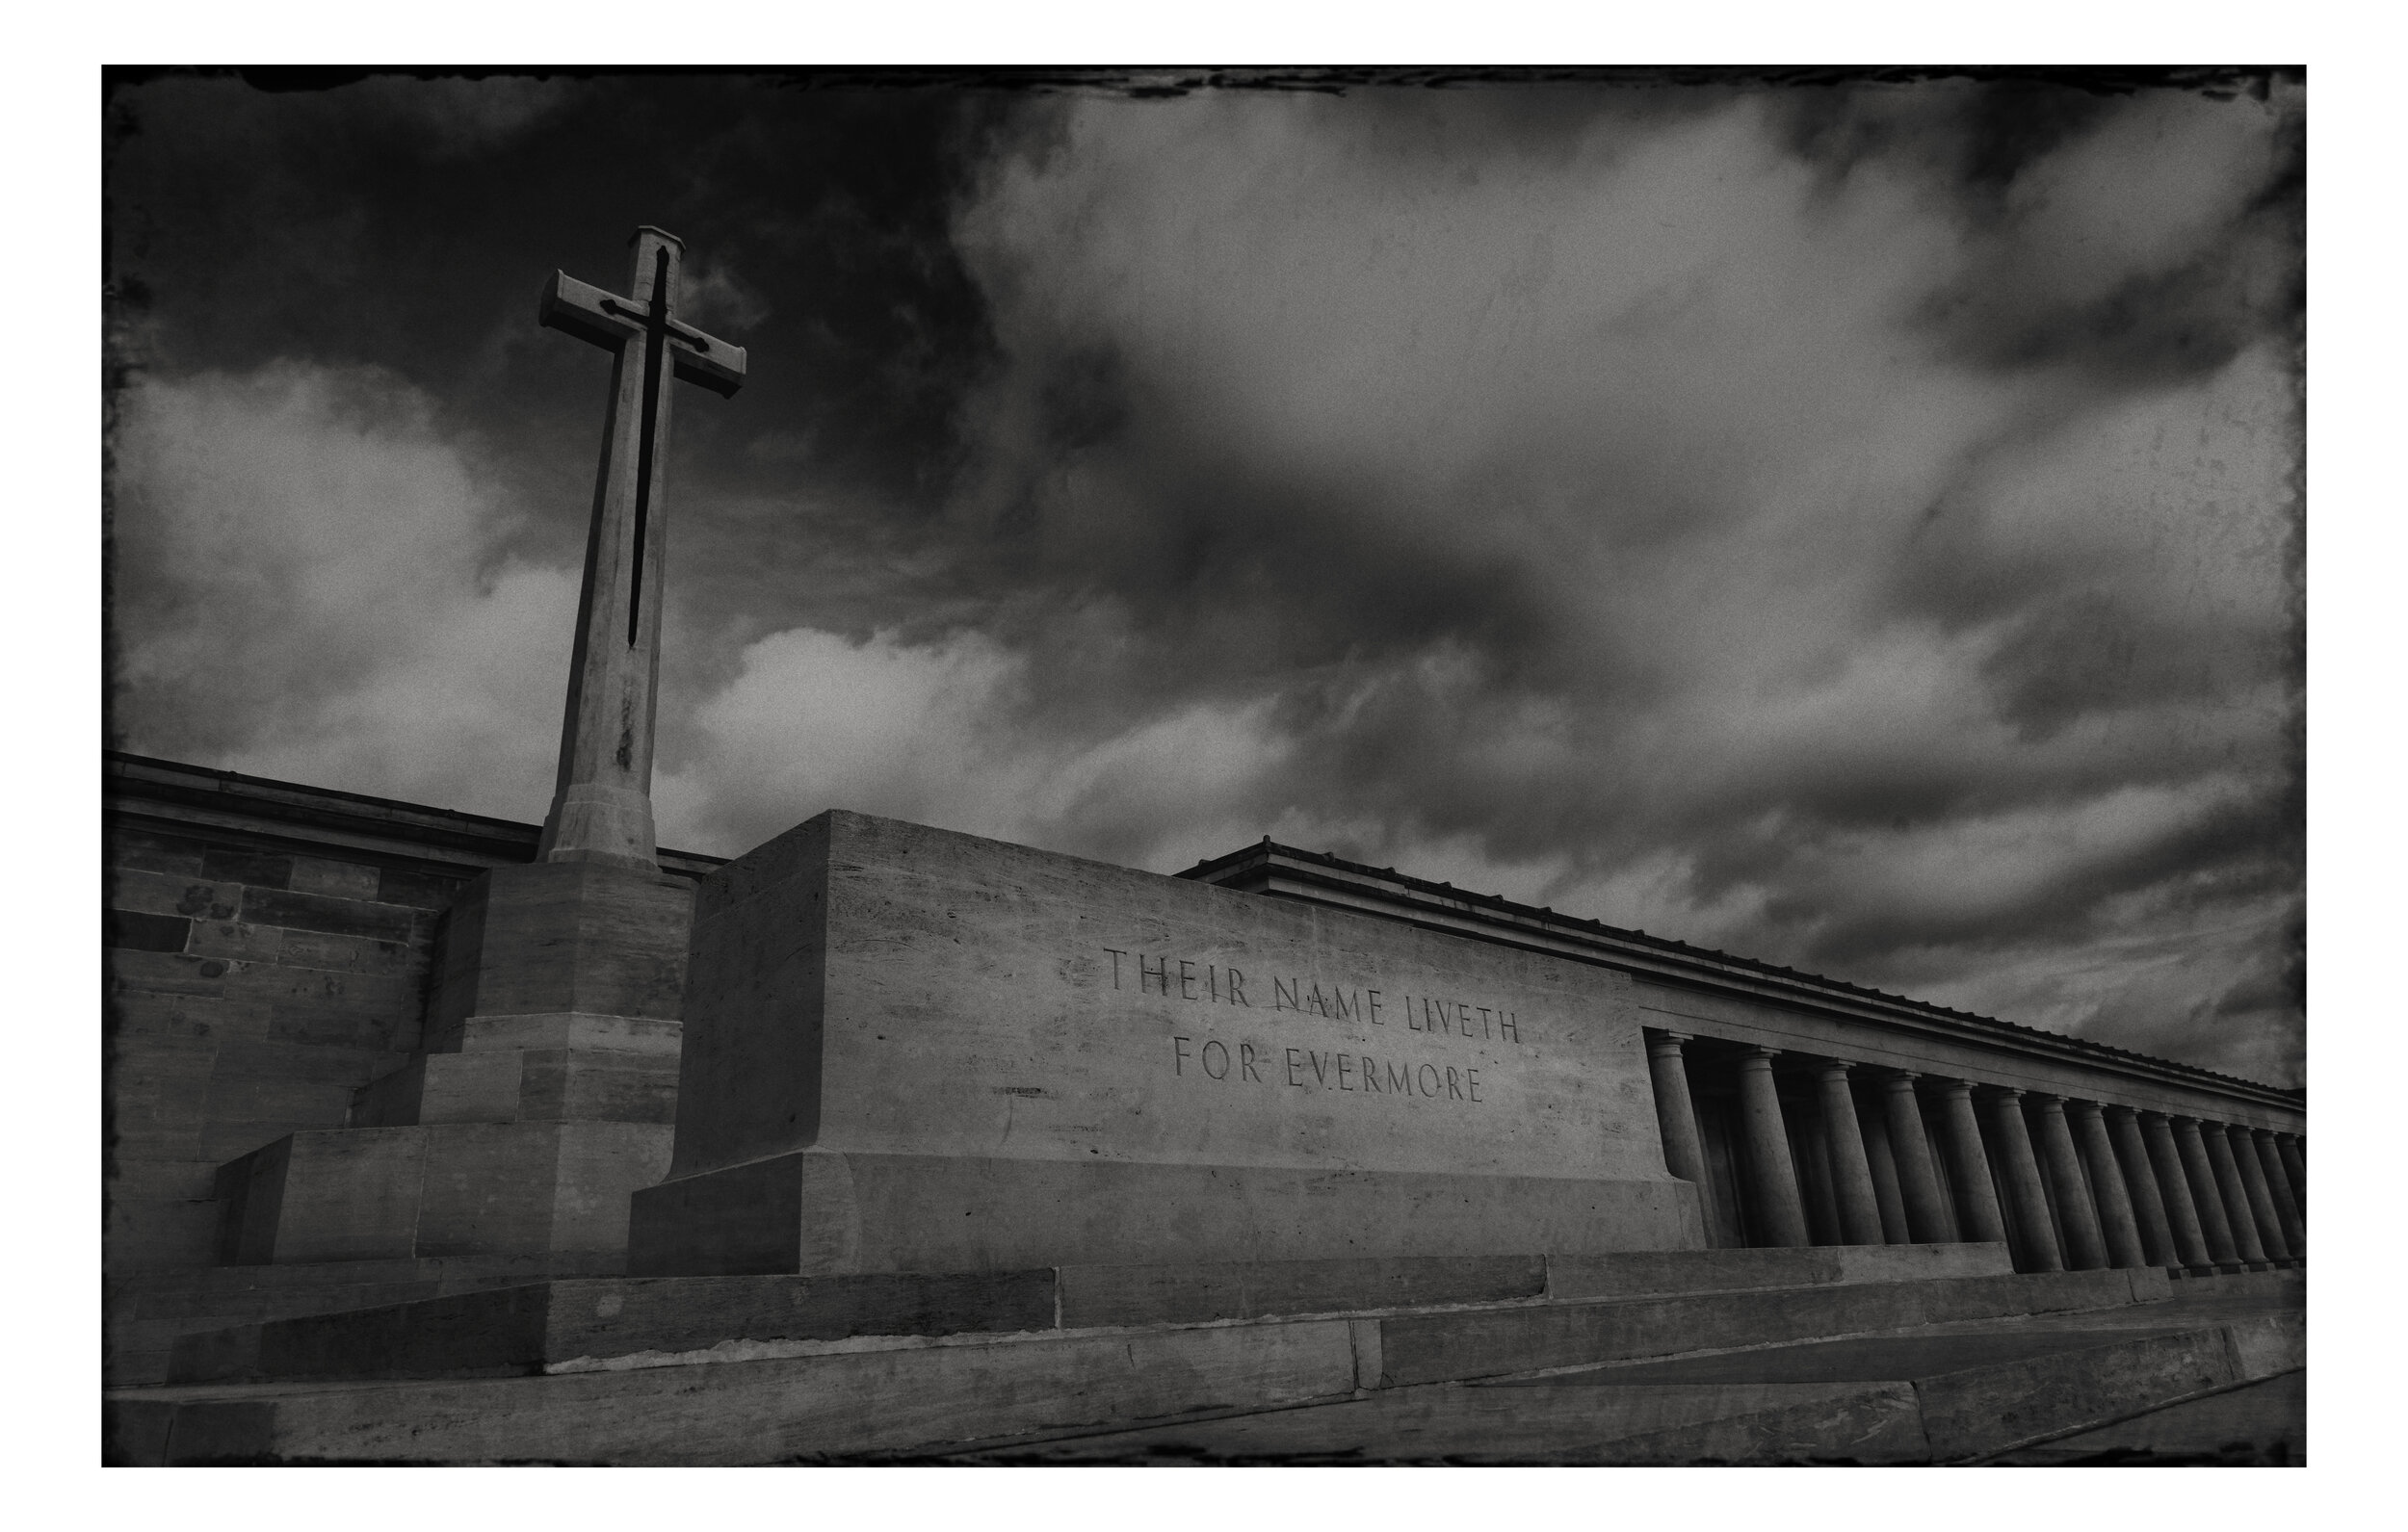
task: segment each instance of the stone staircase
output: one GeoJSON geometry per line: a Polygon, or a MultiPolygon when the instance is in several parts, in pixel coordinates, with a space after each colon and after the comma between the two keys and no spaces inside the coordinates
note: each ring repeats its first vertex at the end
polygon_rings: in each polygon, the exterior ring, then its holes
{"type": "Polygon", "coordinates": [[[113,1462],[758,1463],[863,1461],[1581,1462],[1963,1462],[2286,1372],[2304,1364],[2296,1274],[2172,1285],[2157,1268],[2015,1275],[2002,1245],[1937,1245],[1052,1268],[982,1273],[550,1280],[202,1331],[175,1340],[169,1385],[113,1390],[107,1406],[113,1462]]]}

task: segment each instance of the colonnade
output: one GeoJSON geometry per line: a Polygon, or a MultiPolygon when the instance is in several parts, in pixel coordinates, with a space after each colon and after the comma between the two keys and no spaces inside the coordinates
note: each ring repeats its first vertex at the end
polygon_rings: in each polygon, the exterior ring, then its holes
{"type": "MultiPolygon", "coordinates": [[[[1833,1210],[1844,1244],[1942,1242],[1951,1238],[2011,1242],[2019,1270],[2161,1266],[2198,1276],[2296,1265],[2304,1261],[2304,1144],[2298,1135],[2002,1086],[1821,1058],[1813,1067],[1833,1210]],[[1861,1114],[1854,1077],[1861,1072],[1881,1106],[1861,1114]]],[[[1739,1160],[1757,1245],[1810,1245],[1806,1206],[1772,1066],[1781,1051],[1758,1045],[1738,1058],[1739,1160]]],[[[1690,1034],[1650,1030],[1645,1039],[1668,1170],[1714,1197],[1684,1052],[1690,1034]]]]}

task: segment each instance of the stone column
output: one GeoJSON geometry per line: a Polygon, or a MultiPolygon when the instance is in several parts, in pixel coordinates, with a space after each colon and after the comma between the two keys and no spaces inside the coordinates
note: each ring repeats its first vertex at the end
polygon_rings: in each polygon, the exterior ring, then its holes
{"type": "Polygon", "coordinates": [[[2206,1155],[2225,1212],[2234,1246],[2243,1263],[2251,1270],[2270,1270],[2270,1262],[2258,1232],[2256,1220],[2232,1153],[2227,1125],[2201,1120],[2198,1124],[2206,1155]]]}
{"type": "Polygon", "coordinates": [[[2253,1144],[2287,1244],[2293,1258],[2304,1260],[2304,1224],[2278,1153],[2276,1133],[2269,1130],[2255,1130],[2252,1134],[2253,1144]]]}
{"type": "Polygon", "coordinates": [[[2197,1118],[2182,1117],[2173,1120],[2174,1138],[2180,1150],[2183,1172],[2208,1250],[2218,1271],[2230,1273],[2247,1269],[2237,1246],[2220,1186],[2217,1182],[2197,1118]]]}
{"type": "Polygon", "coordinates": [[[2300,1211],[2304,1225],[2305,1207],[2304,1142],[2297,1134],[2282,1134],[2277,1137],[2277,1149],[2296,1205],[2300,1211]]]}
{"type": "Polygon", "coordinates": [[[1860,1115],[1859,1125],[1862,1130],[1885,1242],[1892,1244],[1913,1243],[1906,1216],[1885,1114],[1878,1109],[1869,1115],[1860,1115]]]}
{"type": "Polygon", "coordinates": [[[1973,1081],[1959,1079],[1942,1086],[1943,1119],[1952,1169],[1957,1179],[1963,1228],[1972,1242],[2006,1242],[2003,1215],[1999,1206],[1971,1097],[1973,1081]]]}
{"type": "Polygon", "coordinates": [[[2064,1115],[2090,1172],[2089,1178],[2108,1261],[2117,1268],[2137,1268],[2150,1264],[2120,1167],[2098,1103],[2072,1100],[2065,1104],[2064,1115]]]}
{"type": "Polygon", "coordinates": [[[2139,1116],[2153,1174],[2162,1197],[2174,1247],[2186,1271],[2198,1277],[2215,1274],[2215,1256],[2207,1239],[2205,1226],[2192,1192],[2186,1165],[2171,1118],[2154,1111],[2139,1116]]]}
{"type": "Polygon", "coordinates": [[[2175,1268],[2185,1263],[2171,1230],[2164,1200],[2153,1168],[2136,1110],[2115,1105],[2104,1113],[2121,1168],[2120,1184],[2128,1191],[2148,1264],[2175,1268]]]}
{"type": "Polygon", "coordinates": [[[1664,1032],[1647,1039],[1648,1059],[1667,1168],[1673,1176],[1706,1188],[1708,1180],[1702,1144],[1686,1072],[1683,1046],[1690,1034],[1664,1032]]]}
{"type": "Polygon", "coordinates": [[[2023,1231],[2026,1248],[2018,1269],[2046,1272],[2065,1269],[2047,1191],[2023,1113],[2021,1088],[1999,1087],[1990,1098],[1991,1123],[1999,1145],[2001,1176],[2023,1231]]]}
{"type": "Polygon", "coordinates": [[[1741,1114],[1751,1185],[1766,1239],[1773,1246],[1803,1247],[1812,1243],[1770,1065],[1779,1051],[1758,1047],[1741,1060],[1739,1078],[1741,1114]]]}
{"type": "Polygon", "coordinates": [[[2047,1166],[2045,1184],[2053,1182],[2056,1192],[2053,1208],[2063,1240],[2065,1263],[2072,1269],[2101,1269],[2109,1265],[2107,1248],[2064,1112],[2064,1099],[2052,1094],[2035,1095],[2039,1115],[2038,1152],[2047,1166]]]}
{"type": "Polygon", "coordinates": [[[2253,1130],[2234,1124],[2225,1130],[2229,1149],[2238,1173],[2248,1211],[2268,1262],[2288,1266],[2292,1259],[2271,1194],[2256,1154],[2253,1130]]]}
{"type": "Polygon", "coordinates": [[[1883,1243],[1879,1212],[1864,1140],[1855,1111],[1847,1062],[1826,1061],[1818,1074],[1827,1150],[1844,1242],[1852,1245],[1877,1245],[1883,1243]]]}
{"type": "Polygon", "coordinates": [[[1910,1235],[1917,1242],[1944,1242],[1950,1236],[1945,1200],[1927,1141],[1913,1072],[1895,1072],[1884,1078],[1883,1087],[1890,1138],[1910,1235]]]}

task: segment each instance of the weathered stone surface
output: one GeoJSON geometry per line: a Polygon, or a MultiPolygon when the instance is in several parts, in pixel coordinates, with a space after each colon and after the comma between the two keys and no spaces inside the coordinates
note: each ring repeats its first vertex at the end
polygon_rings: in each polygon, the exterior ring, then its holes
{"type": "Polygon", "coordinates": [[[728,1342],[831,1341],[853,1337],[1049,1331],[1056,1328],[1054,1273],[1034,1271],[925,1277],[877,1276],[561,1281],[422,1300],[340,1313],[298,1317],[186,1337],[177,1340],[170,1383],[525,1374],[596,1359],[706,1351],[728,1342]]]}
{"type": "Polygon", "coordinates": [[[1665,1174],[1628,978],[1607,970],[889,820],[832,812],[718,872],[697,894],[673,1181],[639,1195],[632,1268],[646,1273],[957,1269],[1045,1263],[1702,1247],[1695,1188],[1665,1174]]]}
{"type": "MultiPolygon", "coordinates": [[[[1944,1462],[2005,1448],[2034,1433],[2143,1410],[2215,1378],[2229,1384],[2297,1366],[2301,1333],[2297,1313],[2217,1312],[2213,1301],[2106,1310],[2036,1323],[1901,1327],[1890,1335],[1735,1350],[1476,1387],[1391,1388],[1361,1397],[1366,1360],[1415,1325],[1470,1325],[1529,1309],[1395,1316],[1218,1323],[1137,1333],[959,1336],[946,1344],[868,1338],[798,1352],[761,1345],[627,1357],[537,1377],[180,1388],[121,1393],[111,1399],[112,1452],[142,1461],[596,1462],[769,1463],[901,1455],[985,1461],[1143,1461],[1191,1455],[1211,1461],[1499,1462],[1944,1462]]],[[[518,1366],[569,1344],[579,1323],[605,1337],[623,1320],[600,1311],[612,1292],[643,1284],[552,1285],[593,1296],[588,1309],[549,1299],[538,1327],[524,1298],[493,1294],[451,1312],[458,1331],[423,1342],[457,1356],[459,1337],[485,1334],[484,1356],[514,1346],[518,1366]]],[[[778,1320],[782,1295],[829,1288],[788,1278],[724,1285],[722,1301],[745,1329],[778,1320]]],[[[1729,1292],[1700,1299],[1700,1339],[1762,1331],[1740,1316],[1798,1294],[1729,1292]]],[[[658,1283],[660,1323],[678,1325],[692,1283],[658,1283]]],[[[407,1350],[406,1322],[383,1342],[391,1356],[407,1350]]],[[[2036,1292],[2064,1277],[2014,1279],[2036,1292]]],[[[1865,1310],[1825,1314],[1861,1323],[1865,1310]]]]}
{"type": "Polygon", "coordinates": [[[220,1175],[221,1259],[234,1264],[544,1255],[617,1257],[625,1248],[628,1194],[659,1178],[667,1163],[669,1130],[662,1125],[608,1122],[513,1122],[366,1129],[291,1134],[225,1166],[220,1175]]]}
{"type": "Polygon", "coordinates": [[[1074,1425],[1138,1424],[1216,1402],[1275,1407],[1350,1394],[1354,1364],[1347,1321],[1199,1328],[1104,1337],[1068,1337],[969,1346],[911,1347],[694,1367],[308,1389],[255,1398],[209,1397],[179,1389],[163,1433],[155,1406],[140,1408],[117,1441],[146,1441],[169,1462],[287,1461],[425,1463],[770,1463],[956,1442],[1074,1425]]]}
{"type": "Polygon", "coordinates": [[[427,1047],[437,1052],[458,1050],[472,1019],[579,1013],[673,1021],[679,1016],[693,885],[676,876],[588,863],[550,863],[493,870],[463,889],[443,922],[427,1013],[427,1047]]]}
{"type": "Polygon", "coordinates": [[[483,1049],[458,1052],[415,1055],[400,1069],[357,1091],[348,1127],[397,1127],[442,1123],[628,1122],[667,1126],[673,1123],[676,1070],[674,1054],[610,1049],[483,1049]]]}
{"type": "Polygon", "coordinates": [[[1067,1266],[1059,1269],[1060,1322],[1064,1328],[1199,1322],[1452,1303],[1488,1303],[1543,1297],[1547,1290],[1548,1263],[1543,1258],[1477,1257],[1388,1259],[1184,1263],[1179,1265],[1067,1266]]]}

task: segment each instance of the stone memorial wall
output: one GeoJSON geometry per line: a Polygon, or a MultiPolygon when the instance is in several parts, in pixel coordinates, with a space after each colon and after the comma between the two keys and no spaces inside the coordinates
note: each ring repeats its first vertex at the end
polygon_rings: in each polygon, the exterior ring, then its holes
{"type": "Polygon", "coordinates": [[[841,811],[821,817],[732,864],[700,887],[692,944],[675,1159],[667,1183],[637,1195],[630,1261],[639,1272],[954,1269],[1075,1261],[1694,1248],[1704,1242],[1693,1188],[1666,1175],[1629,975],[1584,963],[841,811]]]}

